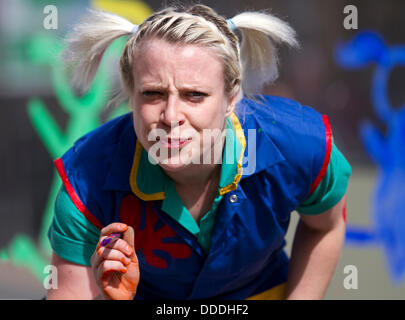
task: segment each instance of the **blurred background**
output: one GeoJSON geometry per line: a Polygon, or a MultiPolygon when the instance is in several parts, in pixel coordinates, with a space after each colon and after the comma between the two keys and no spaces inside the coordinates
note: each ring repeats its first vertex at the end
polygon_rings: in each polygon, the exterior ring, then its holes
{"type": "MultiPolygon", "coordinates": [[[[229,1],[211,0],[202,2],[228,18],[244,10],[267,10],[287,21],[297,32],[301,47],[298,51],[280,47],[280,77],[272,86],[265,88],[265,93],[292,98],[329,116],[336,144],[352,165],[353,172],[349,187],[347,205],[347,237],[340,261],[325,299],[403,299],[405,295],[405,196],[401,182],[405,176],[405,122],[401,112],[405,99],[404,81],[405,77],[405,37],[403,31],[405,2],[396,0],[378,1],[267,0],[229,1]],[[348,265],[356,267],[358,280],[357,289],[346,289],[344,283],[350,275],[343,272],[348,265]],[[344,8],[350,5],[352,10],[344,13],[344,8]]],[[[46,235],[52,215],[55,193],[60,184],[53,163],[78,137],[113,117],[127,110],[125,104],[113,109],[105,107],[118,82],[117,63],[124,40],[116,41],[104,57],[100,71],[89,92],[82,96],[71,89],[58,60],[63,38],[87,8],[104,9],[121,15],[135,23],[140,23],[150,14],[171,2],[158,0],[130,1],[108,0],[81,1],[0,0],[0,142],[0,213],[2,220],[0,227],[0,299],[41,299],[45,293],[43,282],[46,275],[44,268],[49,262],[49,245],[46,235]]],[[[297,219],[295,212],[287,237],[287,251],[290,250],[297,219]]]]}

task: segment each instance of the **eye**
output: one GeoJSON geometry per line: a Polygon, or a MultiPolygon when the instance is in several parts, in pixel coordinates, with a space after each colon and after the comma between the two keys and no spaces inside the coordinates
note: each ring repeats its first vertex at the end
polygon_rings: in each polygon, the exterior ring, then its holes
{"type": "Polygon", "coordinates": [[[192,100],[197,101],[203,100],[204,98],[208,96],[208,94],[206,93],[201,92],[197,91],[191,91],[186,93],[186,97],[192,100]]]}
{"type": "Polygon", "coordinates": [[[162,95],[162,93],[158,91],[148,90],[144,91],[142,93],[143,96],[148,97],[153,97],[162,95]]]}

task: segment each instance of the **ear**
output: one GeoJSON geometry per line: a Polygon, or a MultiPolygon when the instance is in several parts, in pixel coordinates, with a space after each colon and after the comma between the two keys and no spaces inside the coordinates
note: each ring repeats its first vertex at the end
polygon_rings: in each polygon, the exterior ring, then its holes
{"type": "Polygon", "coordinates": [[[230,97],[227,102],[226,112],[225,115],[226,117],[230,116],[235,109],[236,104],[238,100],[239,90],[238,92],[233,95],[235,96],[230,97]]]}

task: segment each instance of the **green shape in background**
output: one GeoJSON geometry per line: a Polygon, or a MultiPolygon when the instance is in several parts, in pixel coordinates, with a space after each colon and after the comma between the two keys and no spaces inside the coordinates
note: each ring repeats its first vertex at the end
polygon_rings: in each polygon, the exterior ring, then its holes
{"type": "MultiPolygon", "coordinates": [[[[41,99],[33,98],[28,101],[28,114],[32,124],[53,160],[60,157],[79,137],[101,125],[100,116],[104,110],[109,98],[108,94],[112,88],[105,61],[112,57],[119,57],[127,39],[122,38],[113,42],[106,52],[102,63],[92,85],[87,93],[80,97],[76,96],[70,86],[62,65],[59,55],[63,47],[61,41],[48,33],[40,33],[31,37],[27,46],[27,52],[33,63],[50,67],[52,83],[53,88],[59,103],[63,110],[70,116],[65,131],[62,130],[41,99]]],[[[47,275],[43,273],[44,267],[50,263],[51,248],[46,235],[52,220],[55,199],[61,185],[61,181],[55,169],[54,171],[50,191],[43,215],[37,247],[34,240],[23,234],[16,234],[6,249],[0,250],[0,261],[11,261],[14,265],[28,268],[40,282],[47,275]]],[[[128,106],[124,103],[110,113],[109,119],[129,111],[128,106]]]]}
{"type": "MultiPolygon", "coordinates": [[[[16,50],[23,53],[20,58],[28,59],[32,64],[49,68],[51,77],[51,83],[60,106],[69,118],[68,123],[63,131],[42,100],[34,97],[29,100],[27,106],[29,119],[52,159],[59,158],[79,137],[101,125],[101,113],[108,111],[105,108],[112,92],[112,86],[111,77],[108,73],[110,58],[118,59],[127,40],[124,36],[114,41],[105,53],[96,76],[88,92],[81,96],[76,95],[70,86],[69,81],[65,74],[62,62],[59,58],[63,47],[63,42],[51,31],[45,31],[40,33],[30,35],[27,41],[12,38],[13,42],[17,41],[26,50],[16,50]]],[[[44,272],[45,266],[49,264],[52,251],[46,234],[52,221],[55,200],[61,185],[61,181],[55,168],[53,174],[52,181],[42,219],[38,239],[34,240],[22,233],[14,235],[7,247],[0,249],[0,262],[10,262],[16,266],[27,268],[42,283],[46,276],[44,272]]],[[[153,12],[147,4],[141,1],[134,1],[90,0],[85,6],[90,5],[96,9],[110,11],[123,16],[129,20],[140,23],[153,12]]],[[[128,104],[124,103],[109,112],[106,119],[109,120],[129,111],[128,104]]],[[[33,0],[32,4],[40,10],[34,13],[42,17],[43,6],[50,4],[57,5],[59,10],[60,2],[37,0],[33,0]]],[[[64,1],[63,5],[68,6],[73,5],[73,2],[64,1]]],[[[83,2],[79,3],[83,6],[83,2]]]]}

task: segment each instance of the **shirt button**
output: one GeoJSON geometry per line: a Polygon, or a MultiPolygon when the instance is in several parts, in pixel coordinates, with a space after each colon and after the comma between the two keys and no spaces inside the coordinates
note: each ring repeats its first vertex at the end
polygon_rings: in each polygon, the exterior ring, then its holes
{"type": "Polygon", "coordinates": [[[238,199],[236,195],[234,194],[232,194],[229,198],[230,202],[233,203],[237,202],[238,199]]]}

